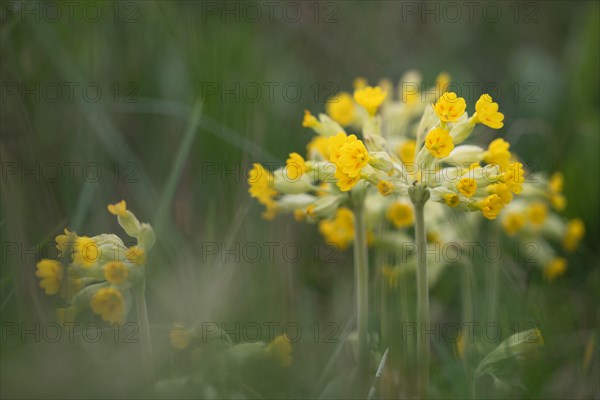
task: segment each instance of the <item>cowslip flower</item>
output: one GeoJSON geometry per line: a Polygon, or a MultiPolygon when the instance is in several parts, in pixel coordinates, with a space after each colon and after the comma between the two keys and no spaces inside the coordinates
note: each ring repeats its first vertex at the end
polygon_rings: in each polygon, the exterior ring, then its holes
{"type": "Polygon", "coordinates": [[[433,107],[436,113],[442,122],[454,122],[458,120],[464,113],[466,108],[466,102],[462,97],[458,97],[455,92],[446,92],[441,96],[433,107]]]}
{"type": "Polygon", "coordinates": [[[561,257],[557,257],[552,259],[548,264],[544,266],[543,275],[546,280],[551,281],[555,280],[558,277],[566,273],[567,267],[567,260],[561,257]]]}
{"type": "Polygon", "coordinates": [[[581,240],[585,234],[585,226],[582,220],[576,218],[569,221],[566,227],[563,240],[563,246],[568,252],[572,252],[576,250],[581,240]]]}
{"type": "Polygon", "coordinates": [[[273,175],[268,171],[259,163],[255,163],[252,170],[249,173],[248,182],[250,195],[255,198],[266,207],[265,217],[272,217],[275,205],[273,197],[277,195],[277,191],[273,187],[273,181],[274,183],[273,175]]]}
{"type": "Polygon", "coordinates": [[[505,170],[509,164],[512,156],[509,150],[510,144],[503,139],[499,138],[492,141],[489,145],[488,150],[484,153],[483,157],[483,161],[489,164],[496,164],[500,166],[501,170],[505,170]]]}
{"type": "Polygon", "coordinates": [[[440,128],[436,128],[427,134],[425,141],[425,146],[430,153],[436,158],[442,158],[447,157],[454,148],[454,145],[452,141],[452,138],[447,130],[440,128]]]}
{"type": "Polygon", "coordinates": [[[326,112],[332,119],[344,127],[349,126],[356,119],[355,107],[353,99],[349,93],[341,92],[328,100],[326,104],[326,112]]]}
{"type": "Polygon", "coordinates": [[[526,222],[526,218],[522,213],[513,211],[512,212],[508,211],[504,216],[502,220],[502,226],[505,232],[510,236],[514,236],[525,226],[526,222]]]}
{"type": "Polygon", "coordinates": [[[100,315],[103,320],[113,323],[119,323],[123,322],[125,305],[124,304],[124,297],[120,290],[110,287],[99,289],[93,296],[90,304],[93,312],[96,314],[100,315]]]}
{"type": "Polygon", "coordinates": [[[319,126],[320,122],[307,110],[304,111],[304,116],[302,124],[303,127],[310,128],[314,128],[319,126]]]}
{"type": "Polygon", "coordinates": [[[416,140],[409,139],[401,143],[398,147],[397,153],[399,158],[405,165],[411,163],[415,162],[416,148],[416,140]]]}
{"type": "Polygon", "coordinates": [[[64,266],[58,261],[47,259],[42,259],[37,264],[37,270],[35,274],[40,280],[39,286],[43,289],[47,295],[53,295],[59,292],[64,273],[64,266]]]}
{"type": "Polygon", "coordinates": [[[475,108],[476,108],[476,112],[473,117],[477,123],[479,122],[491,128],[496,129],[501,129],[504,125],[503,123],[504,115],[498,111],[499,107],[497,103],[493,102],[492,97],[488,94],[482,94],[476,103],[475,108]]]}
{"type": "Polygon", "coordinates": [[[369,154],[362,141],[357,139],[356,135],[350,135],[345,140],[343,144],[338,151],[335,163],[338,169],[348,176],[353,177],[359,176],[362,169],[364,167],[369,163],[369,154]]]}
{"type": "Polygon", "coordinates": [[[306,163],[304,159],[300,154],[294,152],[289,154],[289,158],[286,161],[287,175],[289,179],[294,180],[300,178],[303,174],[309,170],[309,168],[306,163]]]}
{"type": "Polygon", "coordinates": [[[477,204],[482,213],[486,218],[491,220],[496,219],[503,207],[503,204],[501,199],[497,194],[493,194],[488,196],[482,200],[477,204]]]}
{"type": "Polygon", "coordinates": [[[530,222],[534,227],[540,227],[546,221],[548,214],[548,210],[546,204],[539,201],[537,201],[532,203],[528,206],[527,215],[530,222]]]}
{"type": "Polygon", "coordinates": [[[273,341],[267,345],[266,349],[271,358],[276,361],[277,364],[285,368],[290,367],[292,363],[292,348],[289,339],[286,335],[280,335],[275,337],[273,341]]]}
{"type": "Polygon", "coordinates": [[[121,238],[113,234],[101,234],[93,237],[83,236],[65,229],[64,234],[58,235],[55,239],[60,259],[66,259],[66,266],[58,261],[45,259],[38,262],[36,276],[41,279],[40,285],[48,295],[60,294],[67,306],[58,308],[56,314],[59,321],[73,321],[84,309],[90,309],[104,320],[110,322],[122,322],[125,317],[125,305],[131,298],[130,290],[135,287],[143,280],[144,268],[147,253],[155,243],[154,231],[149,224],[139,222],[135,215],[127,209],[125,201],[108,205],[107,210],[117,217],[119,224],[127,234],[137,240],[137,244],[127,248],[121,238]]]}
{"type": "Polygon", "coordinates": [[[457,190],[464,196],[468,197],[472,197],[475,193],[477,189],[477,182],[472,178],[467,177],[460,179],[460,180],[457,184],[457,190]]]}
{"type": "Polygon", "coordinates": [[[560,172],[555,172],[551,177],[548,186],[551,205],[558,211],[563,211],[566,206],[566,197],[562,194],[564,183],[564,175],[560,172]]]}
{"type": "Polygon", "coordinates": [[[360,105],[365,108],[370,116],[374,116],[378,109],[384,101],[387,95],[387,94],[381,87],[377,86],[375,87],[368,86],[359,89],[354,92],[354,100],[360,105]]]}
{"type": "Polygon", "coordinates": [[[395,202],[387,209],[386,216],[392,223],[396,228],[402,228],[407,227],[413,224],[414,218],[413,206],[402,202],[395,202]]]}
{"type": "Polygon", "coordinates": [[[337,248],[341,250],[347,249],[354,239],[354,216],[351,210],[342,206],[337,211],[334,218],[330,220],[322,220],[319,224],[319,231],[323,236],[327,243],[333,244],[337,248]]]}

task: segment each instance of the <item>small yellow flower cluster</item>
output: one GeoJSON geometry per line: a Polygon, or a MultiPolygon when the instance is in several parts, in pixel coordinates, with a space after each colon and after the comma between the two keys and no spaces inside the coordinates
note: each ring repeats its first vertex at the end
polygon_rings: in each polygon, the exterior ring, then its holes
{"type": "Polygon", "coordinates": [[[563,179],[562,173],[556,172],[548,180],[542,175],[532,182],[524,184],[520,198],[512,203],[502,213],[499,220],[505,233],[516,240],[527,242],[535,239],[538,250],[536,256],[543,271],[544,279],[551,281],[564,274],[567,270],[568,262],[566,258],[557,255],[550,243],[559,243],[565,253],[574,252],[578,247],[585,234],[585,226],[582,220],[575,218],[567,221],[556,213],[564,208],[566,200],[562,193],[563,179]]]}
{"type": "Polygon", "coordinates": [[[335,218],[323,220],[319,223],[319,231],[323,236],[327,242],[332,244],[341,250],[347,249],[352,242],[354,237],[354,216],[351,210],[342,206],[336,212],[335,218]]]}
{"type": "Polygon", "coordinates": [[[92,237],[80,236],[65,229],[63,235],[58,235],[55,240],[60,260],[43,259],[37,263],[36,275],[40,280],[40,286],[48,296],[60,294],[68,306],[57,310],[58,320],[73,320],[79,312],[89,308],[104,320],[110,322],[123,322],[125,315],[125,306],[131,287],[139,282],[144,272],[142,267],[146,264],[146,255],[155,243],[154,231],[149,224],[139,222],[133,213],[127,210],[125,200],[108,206],[108,211],[117,217],[119,223],[126,233],[137,240],[136,245],[127,248],[119,237],[113,234],[103,234],[92,237]]]}

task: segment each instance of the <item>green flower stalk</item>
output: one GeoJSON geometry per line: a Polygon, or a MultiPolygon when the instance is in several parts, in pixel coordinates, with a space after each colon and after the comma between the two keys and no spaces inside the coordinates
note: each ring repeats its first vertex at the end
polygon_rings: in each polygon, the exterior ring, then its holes
{"type": "Polygon", "coordinates": [[[415,243],[417,250],[417,264],[416,268],[417,284],[417,358],[418,392],[419,398],[423,399],[427,398],[429,378],[430,349],[428,335],[424,334],[429,324],[429,291],[427,267],[426,250],[427,238],[426,240],[424,209],[426,203],[429,198],[429,192],[425,185],[418,183],[408,191],[414,206],[415,212],[415,243]]]}
{"type": "Polygon", "coordinates": [[[353,199],[354,218],[355,228],[354,251],[354,266],[357,309],[358,352],[358,359],[359,369],[362,373],[368,371],[369,365],[368,323],[368,294],[369,276],[368,261],[367,238],[366,223],[364,205],[364,192],[353,192],[353,199]]]}

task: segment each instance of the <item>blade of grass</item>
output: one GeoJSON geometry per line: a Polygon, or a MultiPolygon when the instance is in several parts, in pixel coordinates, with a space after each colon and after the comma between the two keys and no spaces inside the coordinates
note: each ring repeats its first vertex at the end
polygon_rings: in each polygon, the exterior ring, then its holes
{"type": "Polygon", "coordinates": [[[191,148],[197,132],[202,113],[202,103],[198,102],[193,107],[183,138],[179,147],[178,152],[171,170],[161,198],[155,218],[154,225],[155,230],[160,233],[163,227],[173,200],[176,188],[182,173],[185,162],[188,158],[191,148]]]}

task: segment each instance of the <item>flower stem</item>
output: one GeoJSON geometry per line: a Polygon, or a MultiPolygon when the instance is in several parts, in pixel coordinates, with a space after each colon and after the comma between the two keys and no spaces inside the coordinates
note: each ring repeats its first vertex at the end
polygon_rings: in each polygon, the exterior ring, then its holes
{"type": "Polygon", "coordinates": [[[426,399],[429,385],[429,367],[430,353],[429,340],[426,330],[429,324],[429,297],[426,252],[426,237],[424,215],[424,206],[429,197],[429,192],[424,185],[418,184],[409,192],[413,203],[415,211],[415,242],[417,250],[417,266],[416,270],[417,280],[417,361],[418,395],[418,399],[426,399]]]}
{"type": "Polygon", "coordinates": [[[364,198],[354,198],[354,205],[355,234],[354,249],[354,260],[357,312],[358,348],[358,358],[359,370],[364,373],[368,372],[369,361],[368,336],[368,281],[369,277],[368,268],[368,257],[367,246],[366,225],[364,211],[364,198]]]}
{"type": "Polygon", "coordinates": [[[150,332],[146,301],[145,296],[145,276],[139,286],[134,290],[138,322],[138,326],[140,334],[141,354],[141,358],[146,380],[151,383],[154,375],[153,357],[150,336],[150,332]]]}

